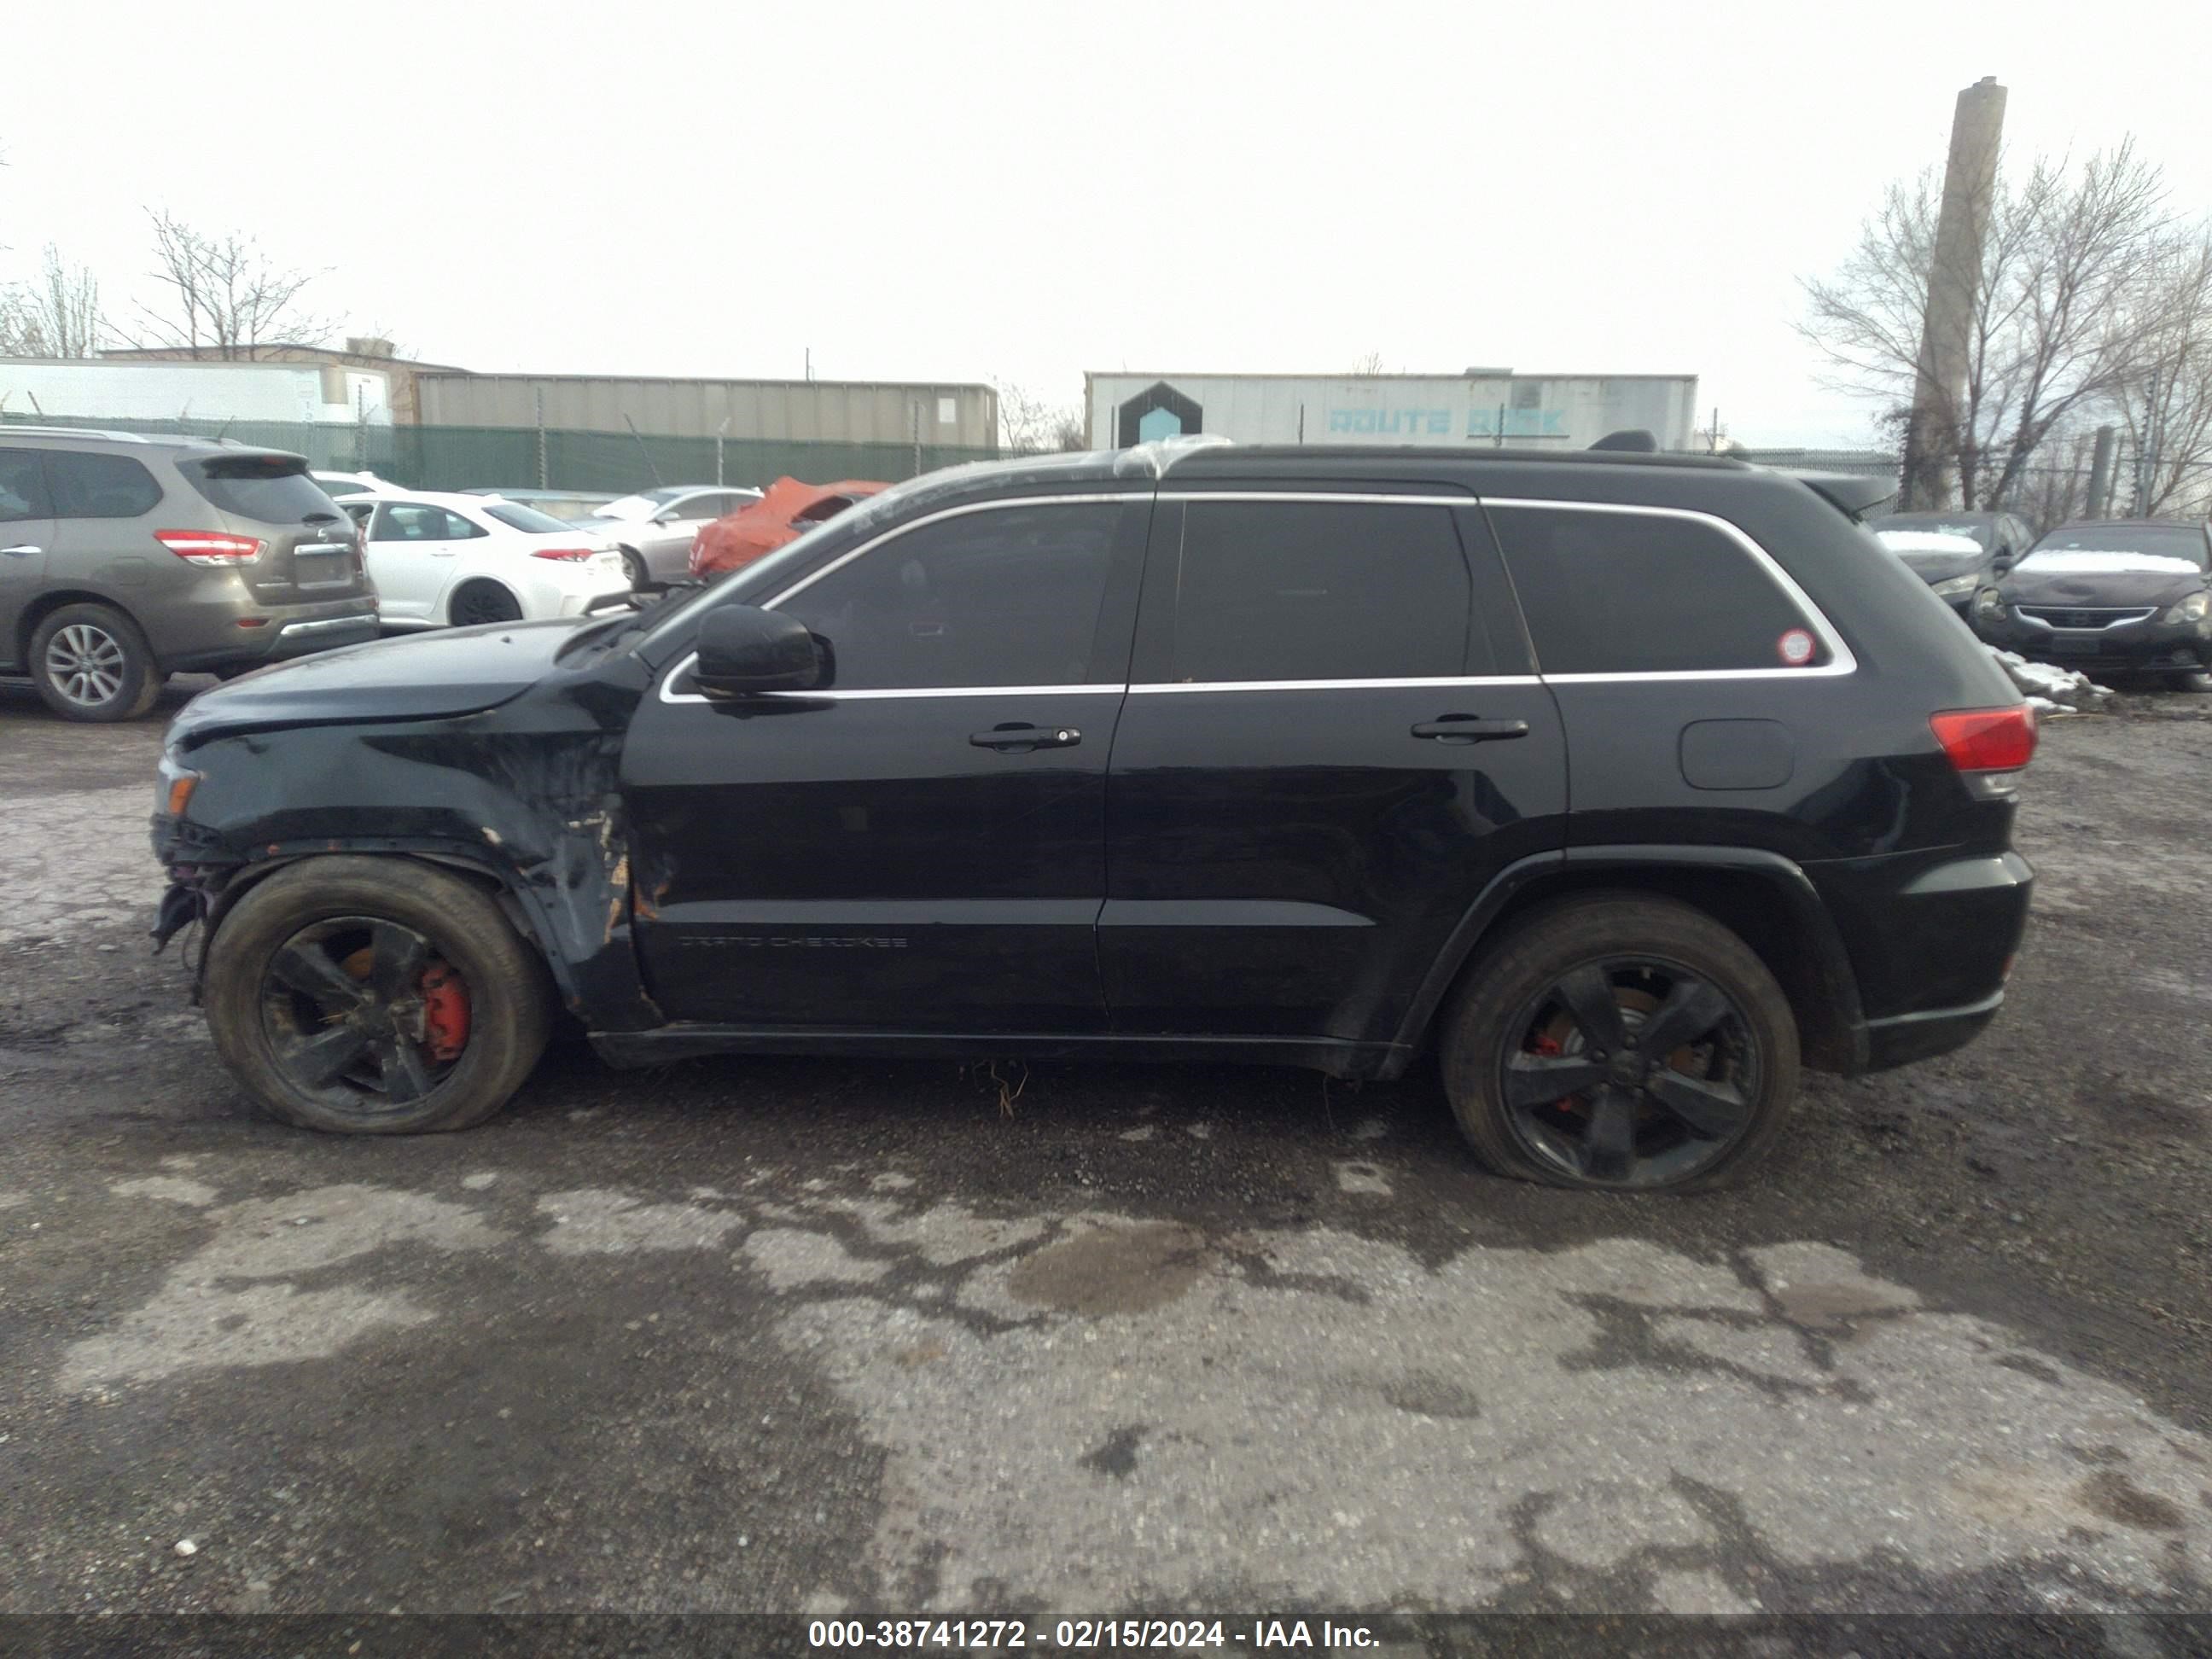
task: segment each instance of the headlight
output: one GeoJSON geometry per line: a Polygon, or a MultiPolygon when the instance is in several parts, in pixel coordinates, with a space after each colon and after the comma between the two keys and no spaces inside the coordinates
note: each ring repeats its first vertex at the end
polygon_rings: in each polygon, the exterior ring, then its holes
{"type": "Polygon", "coordinates": [[[1976,594],[1972,608],[1977,616],[1993,620],[2001,618],[2005,609],[1999,590],[1995,586],[1981,588],[1976,594]]]}
{"type": "Polygon", "coordinates": [[[173,752],[165,749],[159,764],[160,783],[156,795],[161,803],[160,810],[173,817],[182,817],[202,774],[184,768],[176,760],[173,752]]]}
{"type": "Polygon", "coordinates": [[[2191,594],[2166,609],[2160,617],[2162,622],[2175,623],[2201,621],[2212,611],[2212,598],[2203,590],[2191,594]]]}
{"type": "Polygon", "coordinates": [[[1975,575],[1967,574],[1936,582],[1932,585],[1932,592],[1940,598],[1953,599],[1974,592],[1978,580],[1975,575]]]}

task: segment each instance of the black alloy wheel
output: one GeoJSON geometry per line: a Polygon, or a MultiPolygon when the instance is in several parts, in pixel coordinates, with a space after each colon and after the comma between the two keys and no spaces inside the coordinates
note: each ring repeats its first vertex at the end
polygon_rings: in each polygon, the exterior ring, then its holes
{"type": "Polygon", "coordinates": [[[269,958],[260,998],[263,1028],[275,1066],[292,1087],[348,1116],[366,1121],[401,1114],[437,1087],[459,1063],[465,1049],[440,1043],[435,1000],[465,990],[423,934],[395,922],[362,916],[337,916],[317,921],[295,933],[269,958]]]}
{"type": "Polygon", "coordinates": [[[1683,1190],[1722,1186],[1740,1178],[1779,1139],[1797,1093],[1800,1059],[1796,1018],[1790,1000],[1758,952],[1711,914],[1674,898],[1632,890],[1577,894],[1532,909],[1509,925],[1468,963],[1438,1020],[1443,1081],[1455,1116],[1477,1158],[1496,1172],[1548,1185],[1613,1191],[1683,1190]]]}
{"type": "Polygon", "coordinates": [[[1499,1057],[1498,1088],[1516,1136],[1530,1155],[1584,1183],[1625,1188],[1672,1185],[1696,1176],[1725,1155],[1748,1127],[1763,1073],[1759,1047],[1742,1012],[1713,983],[1680,966],[1639,957],[1612,957],[1577,965],[1526,1002],[1508,1030],[1519,1036],[1499,1057]]]}

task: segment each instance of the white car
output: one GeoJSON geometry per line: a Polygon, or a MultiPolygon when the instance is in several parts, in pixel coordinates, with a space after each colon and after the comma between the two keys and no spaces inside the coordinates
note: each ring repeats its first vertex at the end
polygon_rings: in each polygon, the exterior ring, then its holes
{"type": "Polygon", "coordinates": [[[383,495],[404,493],[402,487],[382,479],[372,472],[363,471],[354,472],[325,471],[316,471],[310,473],[311,480],[335,500],[351,495],[370,494],[383,495]]]}
{"type": "Polygon", "coordinates": [[[460,494],[410,492],[403,494],[357,494],[340,498],[339,504],[365,528],[364,563],[379,595],[380,624],[388,629],[413,629],[580,616],[596,600],[628,593],[631,585],[622,556],[607,539],[518,503],[460,494]]]}
{"type": "Polygon", "coordinates": [[[585,528],[606,534],[622,551],[635,586],[643,590],[655,584],[684,580],[688,574],[690,550],[696,534],[705,525],[761,500],[761,490],[738,487],[680,486],[662,488],[618,498],[598,507],[591,517],[579,521],[585,528]]]}

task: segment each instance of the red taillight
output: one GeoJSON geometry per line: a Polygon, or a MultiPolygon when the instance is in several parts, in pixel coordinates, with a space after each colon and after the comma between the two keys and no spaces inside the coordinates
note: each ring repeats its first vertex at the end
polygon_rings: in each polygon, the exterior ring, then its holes
{"type": "Polygon", "coordinates": [[[580,562],[594,556],[595,550],[583,546],[570,547],[552,547],[533,550],[532,557],[561,562],[580,562]]]}
{"type": "Polygon", "coordinates": [[[173,554],[191,563],[204,566],[228,566],[250,562],[258,556],[264,544],[258,538],[213,532],[179,530],[156,530],[155,538],[173,554]]]}
{"type": "Polygon", "coordinates": [[[1955,769],[1961,772],[1995,772],[2016,770],[2026,766],[2034,752],[2037,732],[2032,710],[2023,704],[2004,708],[1939,712],[1930,717],[1931,728],[1955,769]]]}

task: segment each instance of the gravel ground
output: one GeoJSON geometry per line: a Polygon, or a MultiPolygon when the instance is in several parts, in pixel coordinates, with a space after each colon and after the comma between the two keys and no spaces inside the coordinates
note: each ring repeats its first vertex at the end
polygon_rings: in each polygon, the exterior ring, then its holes
{"type": "Polygon", "coordinates": [[[1940,1061],[1856,1083],[1814,1080],[1792,1138],[1750,1191],[1692,1200],[1592,1200],[1490,1179],[1464,1158],[1431,1075],[1357,1091],[1297,1071],[720,1060],[623,1075],[558,1048],[514,1110],[465,1136],[358,1143],[302,1135],[246,1116],[188,1004],[179,964],[147,957],[143,932],[157,881],[143,839],[160,727],[64,728],[22,693],[0,690],[0,792],[9,805],[0,989],[0,1612],[690,1610],[1059,1612],[1276,1606],[1645,1611],[2212,1611],[2212,1097],[2200,1034],[2211,1005],[2209,698],[2142,698],[2046,729],[2019,835],[2040,877],[2034,921],[2006,1012],[1981,1043],[1940,1061]]]}

